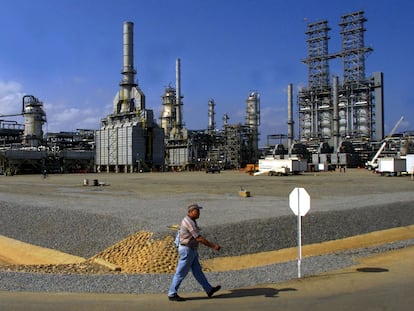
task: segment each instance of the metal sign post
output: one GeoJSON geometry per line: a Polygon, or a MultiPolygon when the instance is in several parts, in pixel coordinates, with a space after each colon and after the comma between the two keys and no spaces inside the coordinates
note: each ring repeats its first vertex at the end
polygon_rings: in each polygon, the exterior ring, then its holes
{"type": "Polygon", "coordinates": [[[301,242],[301,234],[302,236],[301,227],[301,222],[300,209],[300,205],[298,208],[299,212],[297,217],[298,217],[297,223],[298,227],[297,231],[298,233],[298,264],[297,262],[298,270],[298,278],[301,278],[301,268],[302,252],[301,247],[302,249],[301,242]]]}
{"type": "Polygon", "coordinates": [[[296,188],[292,190],[289,196],[289,205],[294,214],[298,216],[297,224],[298,226],[297,233],[298,231],[298,264],[297,262],[298,268],[298,278],[301,278],[301,264],[302,256],[301,243],[302,245],[301,238],[302,234],[301,229],[301,217],[306,215],[306,214],[310,209],[310,197],[304,188],[296,188]]]}

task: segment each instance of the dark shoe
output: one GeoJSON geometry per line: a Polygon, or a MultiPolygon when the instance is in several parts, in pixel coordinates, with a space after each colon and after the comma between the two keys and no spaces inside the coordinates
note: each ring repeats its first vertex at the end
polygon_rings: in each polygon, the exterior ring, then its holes
{"type": "Polygon", "coordinates": [[[168,296],[168,299],[171,301],[185,301],[186,299],[182,297],[181,297],[177,294],[172,295],[174,296],[168,296]]]}
{"type": "Polygon", "coordinates": [[[207,293],[208,297],[212,297],[214,293],[215,293],[221,289],[221,285],[217,285],[219,286],[214,287],[207,293]]]}

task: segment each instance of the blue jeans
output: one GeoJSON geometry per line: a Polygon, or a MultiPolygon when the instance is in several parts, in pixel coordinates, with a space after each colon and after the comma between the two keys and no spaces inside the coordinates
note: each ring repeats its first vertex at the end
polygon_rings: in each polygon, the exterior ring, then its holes
{"type": "Polygon", "coordinates": [[[208,281],[203,272],[200,264],[197,250],[192,249],[186,246],[182,246],[180,245],[178,249],[179,255],[179,259],[177,267],[169,290],[168,295],[169,296],[176,294],[182,282],[187,275],[191,268],[192,273],[194,277],[197,281],[203,288],[206,293],[210,292],[212,288],[208,281]]]}

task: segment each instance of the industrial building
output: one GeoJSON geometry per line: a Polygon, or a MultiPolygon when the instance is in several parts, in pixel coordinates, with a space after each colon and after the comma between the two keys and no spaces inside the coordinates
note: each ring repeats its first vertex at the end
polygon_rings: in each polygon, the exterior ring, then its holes
{"type": "MultiPolygon", "coordinates": [[[[384,93],[383,72],[376,72],[368,78],[365,72],[365,64],[366,54],[371,52],[372,48],[366,47],[364,41],[365,25],[366,20],[363,10],[343,15],[340,22],[342,41],[342,51],[331,53],[328,48],[330,30],[327,19],[308,24],[306,33],[307,37],[308,57],[302,61],[308,66],[308,86],[301,88],[297,94],[298,122],[298,136],[296,141],[306,146],[306,150],[312,155],[311,163],[316,164],[338,164],[350,166],[359,166],[369,159],[373,151],[372,143],[380,141],[384,138],[384,93]],[[342,60],[343,75],[341,79],[337,76],[331,77],[329,64],[332,59],[338,59],[342,60]]],[[[288,133],[289,139],[292,145],[293,131],[292,103],[289,99],[288,133]]]]}
{"type": "Polygon", "coordinates": [[[362,10],[341,16],[339,25],[341,29],[342,49],[338,52],[330,52],[328,48],[330,29],[326,20],[309,23],[305,32],[307,45],[308,56],[301,61],[308,67],[308,85],[299,89],[297,96],[297,129],[295,123],[293,101],[293,84],[288,85],[288,108],[287,135],[283,134],[268,135],[268,144],[263,158],[268,161],[273,159],[272,166],[276,167],[286,159],[294,161],[304,159],[308,162],[308,170],[327,170],[339,167],[365,167],[372,169],[378,166],[375,162],[380,155],[384,156],[399,157],[413,152],[412,133],[408,132],[396,135],[395,132],[402,119],[396,124],[391,132],[386,137],[384,131],[384,74],[380,72],[375,72],[367,78],[365,70],[366,55],[374,50],[370,47],[365,46],[364,37],[366,19],[362,10]],[[330,62],[335,59],[342,60],[343,77],[333,76],[331,79],[330,62]],[[279,139],[279,143],[269,144],[272,139],[279,139]]]}
{"type": "Polygon", "coordinates": [[[306,141],[327,142],[337,150],[342,139],[365,141],[372,141],[381,140],[384,136],[383,74],[380,72],[374,73],[372,77],[366,77],[365,68],[365,55],[373,50],[365,46],[364,42],[365,22],[364,12],[359,11],[350,14],[342,15],[340,24],[342,39],[342,51],[334,53],[328,53],[329,28],[326,20],[309,24],[307,32],[308,56],[303,62],[308,65],[308,86],[300,91],[298,97],[299,121],[299,140],[306,141]],[[337,76],[330,81],[329,60],[335,58],[342,58],[343,74],[341,84],[337,76]]]}
{"type": "Polygon", "coordinates": [[[94,150],[94,135],[93,131],[87,130],[79,130],[75,132],[48,133],[44,135],[43,130],[43,126],[46,121],[46,114],[43,103],[39,99],[32,95],[25,95],[22,99],[22,110],[18,113],[6,115],[0,115],[3,118],[19,116],[23,116],[24,120],[24,124],[20,124],[16,121],[4,120],[0,120],[0,173],[8,175],[30,173],[41,173],[45,174],[49,173],[72,172],[89,172],[93,170],[94,150]]]}
{"type": "Polygon", "coordinates": [[[207,170],[211,169],[238,168],[258,160],[259,154],[258,146],[260,118],[260,97],[258,92],[250,92],[246,101],[246,124],[228,124],[228,115],[223,116],[223,129],[217,129],[214,117],[214,100],[210,100],[208,110],[209,125],[208,129],[188,130],[183,121],[183,97],[181,93],[180,59],[176,59],[176,87],[167,87],[162,98],[162,110],[158,124],[152,110],[146,108],[145,95],[136,82],[135,76],[137,72],[134,66],[133,31],[134,24],[126,21],[123,25],[123,56],[122,79],[119,84],[120,88],[113,101],[113,112],[101,120],[99,130],[80,129],[75,132],[43,133],[42,128],[46,120],[46,113],[41,102],[32,95],[23,96],[23,112],[0,117],[25,116],[25,125],[4,119],[0,119],[0,136],[2,144],[0,152],[0,172],[8,174],[54,172],[108,172],[125,173],[151,171],[207,170]]]}
{"type": "Polygon", "coordinates": [[[187,129],[184,122],[183,103],[183,96],[181,92],[181,59],[176,59],[176,87],[169,85],[162,96],[162,110],[159,119],[159,124],[155,121],[153,111],[146,108],[145,97],[143,92],[135,82],[136,71],[133,64],[133,22],[125,22],[123,26],[123,68],[121,73],[124,77],[120,83],[120,88],[113,102],[113,113],[101,120],[101,128],[95,133],[96,151],[95,163],[97,172],[124,172],[161,171],[208,170],[214,167],[220,170],[226,168],[238,168],[248,163],[257,161],[259,153],[258,147],[260,118],[260,100],[258,92],[251,92],[246,102],[247,107],[245,124],[227,124],[228,116],[224,118],[224,124],[221,130],[216,129],[214,117],[214,100],[209,100],[209,125],[208,129],[194,130],[187,129]]]}
{"type": "Polygon", "coordinates": [[[119,84],[120,88],[113,101],[113,113],[101,120],[101,128],[96,133],[95,139],[96,143],[96,154],[95,163],[97,172],[129,172],[140,171],[148,169],[154,169],[161,170],[164,165],[164,130],[158,126],[154,119],[153,111],[146,108],[145,95],[135,82],[136,71],[134,67],[133,40],[133,22],[125,22],[123,26],[123,67],[121,72],[123,79],[119,84]]]}
{"type": "Polygon", "coordinates": [[[75,132],[43,133],[42,127],[46,120],[46,113],[41,102],[30,94],[23,97],[22,112],[10,115],[0,115],[0,173],[51,172],[105,172],[126,173],[152,171],[204,170],[208,172],[219,172],[223,169],[239,169],[265,158],[299,161],[301,171],[305,160],[309,169],[343,166],[351,167],[362,166],[380,153],[390,156],[404,155],[412,151],[412,133],[408,132],[397,135],[384,135],[384,76],[382,72],[376,72],[367,77],[365,71],[365,57],[373,49],[364,45],[365,19],[363,11],[342,15],[340,22],[342,41],[342,51],[331,53],[328,48],[330,29],[326,20],[309,23],[306,30],[308,55],[302,62],[308,67],[308,84],[297,92],[297,113],[295,117],[293,85],[288,84],[288,99],[287,134],[268,134],[266,147],[259,149],[260,105],[260,94],[256,91],[248,91],[246,101],[246,115],[244,123],[230,124],[228,113],[222,116],[222,128],[217,126],[215,109],[217,104],[213,98],[206,100],[206,116],[208,120],[206,129],[186,129],[184,119],[184,97],[181,90],[181,59],[176,59],[176,83],[165,88],[162,98],[160,116],[154,116],[153,110],[146,108],[145,95],[137,83],[134,62],[133,22],[123,23],[123,66],[121,71],[122,79],[114,99],[112,113],[101,119],[99,130],[79,129],[75,132]],[[343,75],[331,77],[329,62],[335,59],[342,60],[343,75]],[[22,115],[25,120],[25,125],[1,118],[22,115]],[[280,142],[271,144],[276,138],[280,142]]]}
{"type": "Polygon", "coordinates": [[[244,125],[240,124],[228,124],[229,117],[226,113],[223,117],[223,129],[217,129],[215,118],[215,102],[213,98],[208,101],[208,128],[200,130],[187,130],[182,122],[183,110],[183,97],[181,94],[180,59],[176,60],[176,88],[169,86],[166,88],[163,96],[163,103],[160,121],[160,125],[164,130],[166,155],[165,162],[167,170],[208,170],[212,168],[220,169],[237,168],[243,167],[247,163],[256,162],[259,155],[259,149],[258,144],[259,138],[260,112],[260,95],[256,92],[251,92],[246,101],[246,121],[244,125]]]}

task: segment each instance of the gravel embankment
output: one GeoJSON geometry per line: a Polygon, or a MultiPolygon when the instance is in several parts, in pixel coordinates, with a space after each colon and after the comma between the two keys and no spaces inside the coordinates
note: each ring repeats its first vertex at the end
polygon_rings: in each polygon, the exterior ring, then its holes
{"type": "MultiPolygon", "coordinates": [[[[105,216],[77,211],[58,210],[49,208],[20,206],[2,203],[3,226],[2,231],[7,231],[8,235],[33,243],[55,248],[73,254],[89,257],[133,232],[138,224],[127,225],[124,221],[111,216],[105,216]],[[23,213],[29,213],[30,217],[24,217],[23,213]],[[4,215],[10,215],[6,220],[4,215]]],[[[115,293],[165,293],[172,276],[168,274],[107,274],[103,275],[85,274],[53,274],[6,272],[0,272],[0,290],[27,291],[49,291],[115,293]]],[[[389,228],[414,224],[414,216],[410,203],[393,205],[389,204],[381,206],[358,208],[328,212],[316,212],[308,214],[303,220],[303,245],[389,228]]],[[[297,245],[296,236],[296,217],[287,215],[268,219],[256,219],[224,225],[211,225],[203,228],[203,234],[213,240],[219,241],[223,248],[219,256],[230,256],[279,249],[297,245]]],[[[208,278],[215,284],[219,284],[228,289],[249,286],[264,283],[276,283],[297,277],[297,262],[290,262],[237,271],[207,273],[208,278]]],[[[302,260],[302,275],[307,276],[352,265],[355,257],[362,256],[391,249],[414,245],[413,240],[372,248],[308,258],[302,260]]],[[[199,287],[191,276],[184,283],[181,290],[185,292],[200,291],[199,287]]],[[[206,247],[200,247],[200,255],[204,260],[218,255],[206,247]]],[[[156,235],[172,234],[172,232],[160,231],[156,235]]]]}
{"type": "MultiPolygon", "coordinates": [[[[13,238],[37,245],[55,249],[75,255],[88,258],[94,255],[131,234],[141,230],[143,225],[139,219],[132,219],[120,218],[109,214],[105,215],[77,210],[37,206],[19,205],[14,205],[10,203],[0,203],[2,208],[1,221],[1,234],[13,238]]],[[[297,233],[296,215],[287,215],[233,222],[229,218],[227,224],[220,224],[220,215],[209,214],[209,225],[203,226],[203,218],[199,221],[203,234],[211,240],[219,242],[222,247],[221,251],[217,253],[208,248],[200,247],[200,255],[203,259],[207,259],[218,256],[233,256],[280,249],[295,246],[297,242],[297,233]]],[[[324,212],[311,212],[304,217],[302,223],[303,245],[352,236],[369,232],[414,224],[414,215],[411,202],[399,202],[399,203],[324,212]]],[[[154,238],[175,234],[164,225],[155,233],[154,238]]]]}
{"type": "MultiPolygon", "coordinates": [[[[7,272],[1,272],[0,277],[0,290],[6,291],[59,292],[117,293],[133,293],[137,294],[152,293],[166,293],[172,278],[171,274],[152,274],[92,275],[62,274],[42,274],[7,272]]],[[[227,290],[269,283],[277,283],[297,278],[297,261],[293,261],[285,263],[277,264],[238,271],[205,273],[212,284],[220,284],[227,290]]],[[[342,268],[355,264],[354,259],[360,257],[414,245],[414,240],[389,244],[379,247],[362,249],[316,257],[304,258],[301,267],[302,277],[320,274],[324,272],[342,268]]],[[[182,284],[180,292],[198,292],[202,290],[192,276],[188,277],[182,284]]]]}

